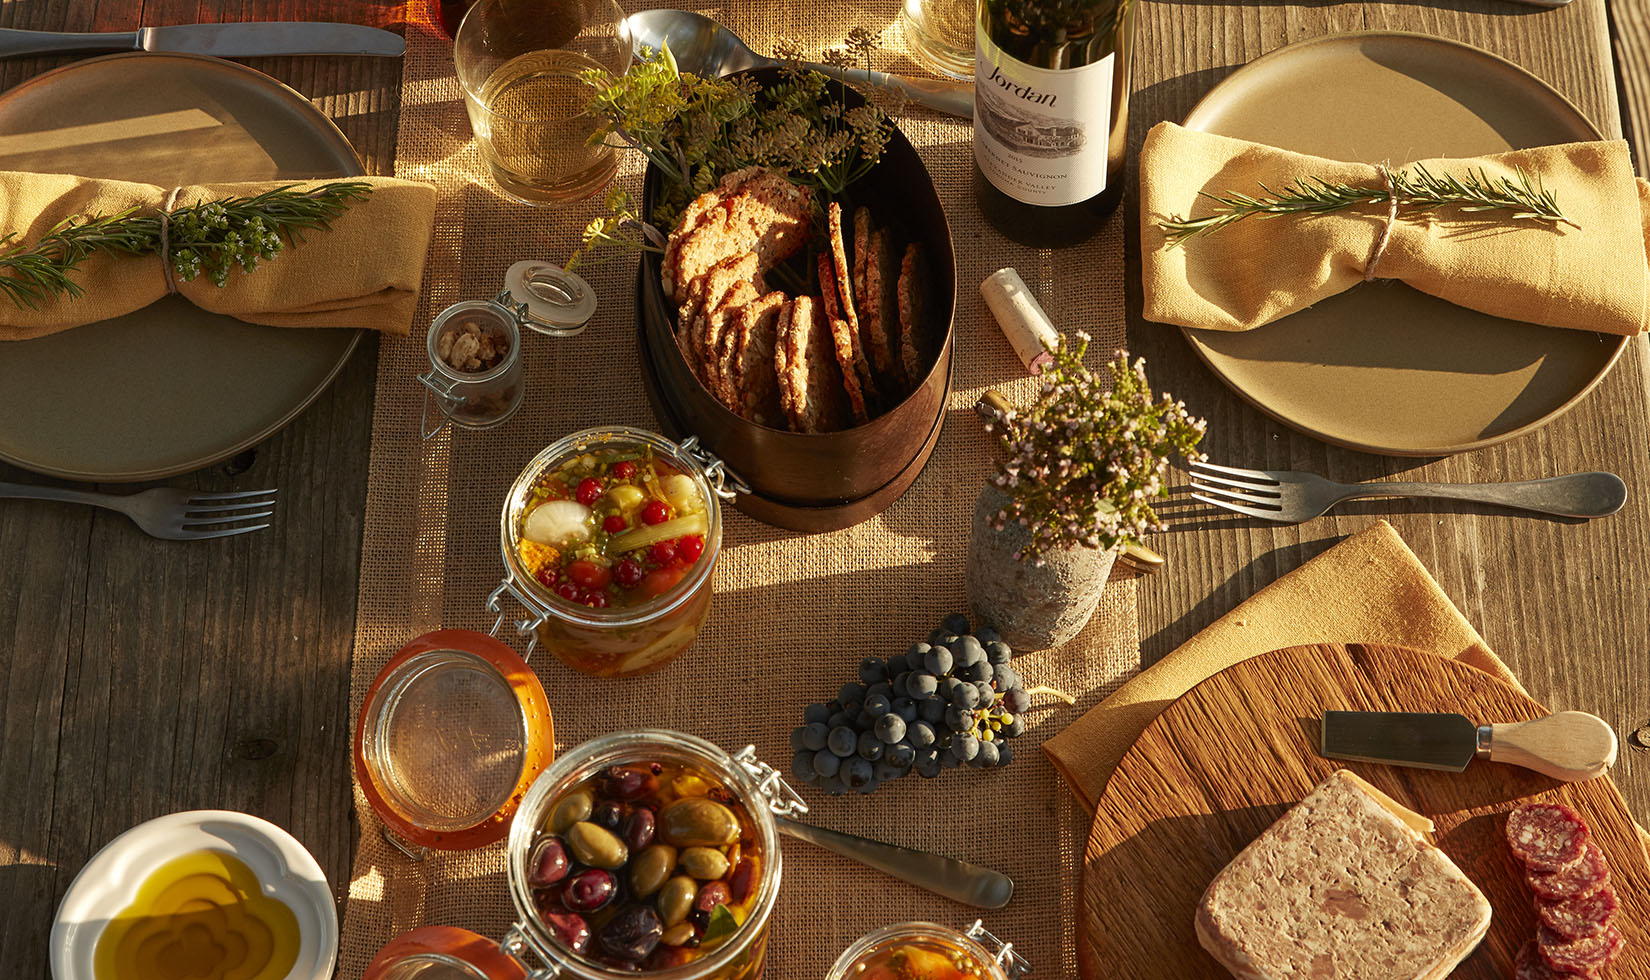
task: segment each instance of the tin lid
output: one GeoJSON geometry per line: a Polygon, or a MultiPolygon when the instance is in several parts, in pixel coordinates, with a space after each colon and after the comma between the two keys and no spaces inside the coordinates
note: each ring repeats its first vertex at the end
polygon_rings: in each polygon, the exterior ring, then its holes
{"type": "Polygon", "coordinates": [[[514,651],[493,637],[467,630],[440,630],[415,638],[392,657],[369,688],[357,726],[354,748],[355,771],[364,793],[388,832],[417,847],[451,850],[475,849],[503,838],[523,794],[554,755],[554,730],[546,697],[538,678],[514,651]]]}
{"type": "Polygon", "coordinates": [[[416,929],[398,936],[382,948],[365,970],[362,980],[525,980],[529,973],[521,963],[500,950],[498,943],[465,929],[442,926],[430,926],[416,929]]]}
{"type": "Polygon", "coordinates": [[[504,288],[512,303],[524,305],[531,316],[522,321],[530,328],[550,336],[570,336],[581,331],[597,310],[597,298],[594,290],[579,276],[544,260],[522,260],[512,265],[505,275],[504,288]]]}

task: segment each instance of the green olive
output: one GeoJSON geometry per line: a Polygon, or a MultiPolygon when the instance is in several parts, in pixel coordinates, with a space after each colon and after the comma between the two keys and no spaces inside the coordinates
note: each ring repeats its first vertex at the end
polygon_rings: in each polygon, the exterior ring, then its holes
{"type": "Polygon", "coordinates": [[[566,835],[566,840],[576,859],[586,865],[614,871],[624,865],[628,858],[628,849],[620,839],[609,831],[589,821],[580,821],[571,826],[566,835]]]}
{"type": "Polygon", "coordinates": [[[698,883],[688,876],[676,876],[667,881],[661,889],[657,902],[660,918],[667,928],[681,923],[687,918],[698,890],[698,883]]]}
{"type": "Polygon", "coordinates": [[[587,791],[581,791],[569,795],[560,800],[552,811],[548,828],[555,834],[563,834],[575,824],[588,819],[593,811],[593,795],[587,791]]]}
{"type": "Polygon", "coordinates": [[[660,940],[664,945],[675,947],[681,946],[694,936],[694,930],[692,924],[684,921],[672,926],[664,931],[660,940]]]}
{"type": "Polygon", "coordinates": [[[725,876],[730,866],[728,858],[720,851],[707,847],[700,846],[687,848],[680,854],[680,867],[687,874],[696,879],[703,881],[717,880],[725,876]]]}
{"type": "Polygon", "coordinates": [[[671,875],[677,865],[677,852],[675,848],[664,844],[655,844],[642,851],[631,865],[630,880],[634,894],[638,897],[645,897],[657,891],[671,875]]]}
{"type": "Polygon", "coordinates": [[[729,808],[708,798],[697,797],[677,800],[664,808],[659,815],[658,822],[661,835],[666,841],[679,847],[705,846],[718,847],[733,843],[740,838],[740,830],[737,818],[729,808]]]}

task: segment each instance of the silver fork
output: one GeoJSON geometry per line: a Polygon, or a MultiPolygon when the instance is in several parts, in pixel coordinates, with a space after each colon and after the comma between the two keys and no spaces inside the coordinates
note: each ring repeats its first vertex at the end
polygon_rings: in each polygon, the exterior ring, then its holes
{"type": "Polygon", "coordinates": [[[1436,498],[1482,502],[1510,508],[1571,517],[1593,518],[1615,513],[1626,500],[1625,482],[1611,472],[1589,472],[1531,481],[1471,484],[1407,482],[1337,483],[1311,472],[1247,470],[1194,461],[1191,465],[1193,498],[1248,516],[1284,523],[1299,523],[1322,515],[1337,503],[1354,499],[1411,497],[1436,498]]]}
{"type": "Polygon", "coordinates": [[[204,493],[175,488],[157,488],[131,495],[116,495],[70,489],[0,482],[0,498],[36,499],[88,504],[124,513],[143,530],[154,537],[173,540],[191,540],[222,537],[268,528],[268,523],[228,527],[223,526],[272,516],[276,489],[223,493],[204,493]]]}

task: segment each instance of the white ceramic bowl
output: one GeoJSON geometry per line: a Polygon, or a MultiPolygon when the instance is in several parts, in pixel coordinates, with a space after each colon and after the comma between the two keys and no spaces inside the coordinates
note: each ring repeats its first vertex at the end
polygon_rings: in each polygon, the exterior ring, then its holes
{"type": "Polygon", "coordinates": [[[281,828],[260,818],[234,811],[202,810],[173,813],[136,826],[107,844],[81,869],[63,898],[52,928],[50,959],[54,980],[94,980],[93,961],[95,948],[108,922],[132,903],[142,882],[159,866],[179,856],[201,850],[213,850],[232,855],[250,868],[262,885],[263,896],[283,902],[297,917],[301,940],[297,961],[283,980],[327,980],[332,976],[338,948],[338,925],[331,893],[320,866],[303,845],[281,828]]]}

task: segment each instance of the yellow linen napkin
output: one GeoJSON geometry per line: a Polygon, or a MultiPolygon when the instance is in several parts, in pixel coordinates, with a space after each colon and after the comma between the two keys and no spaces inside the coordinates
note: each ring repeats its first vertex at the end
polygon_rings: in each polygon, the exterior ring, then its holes
{"type": "Polygon", "coordinates": [[[1518,688],[1518,681],[1464,618],[1390,525],[1382,520],[1268,585],[1149,669],[1136,676],[1064,730],[1044,742],[1042,748],[1082,803],[1093,811],[1115,767],[1145,728],[1173,701],[1210,676],[1245,659],[1280,648],[1314,642],[1381,643],[1417,649],[1460,660],[1518,688]]]}
{"type": "MultiPolygon", "coordinates": [[[[1645,259],[1650,228],[1650,184],[1634,176],[1626,142],[1619,140],[1540,147],[1476,158],[1420,160],[1435,176],[1482,169],[1492,181],[1522,168],[1555,194],[1560,210],[1580,228],[1530,220],[1493,220],[1446,206],[1429,215],[1402,210],[1375,267],[1375,278],[1396,280],[1458,305],[1515,320],[1631,336],[1645,329],[1650,270],[1645,259]]],[[[1172,247],[1159,222],[1166,217],[1201,217],[1213,211],[1204,193],[1264,195],[1261,184],[1277,193],[1296,178],[1310,175],[1358,186],[1383,186],[1377,163],[1396,169],[1413,161],[1338,162],[1162,123],[1150,130],[1140,155],[1141,219],[1145,315],[1148,319],[1190,327],[1233,331],[1258,327],[1362,283],[1371,251],[1387,220],[1387,205],[1359,206],[1335,213],[1248,218],[1172,247]]]]}
{"type": "MultiPolygon", "coordinates": [[[[306,231],[302,242],[288,243],[273,259],[261,261],[253,273],[232,269],[226,287],[215,286],[206,275],[176,285],[179,293],[201,308],[249,322],[276,326],[363,327],[397,335],[409,333],[434,218],[436,194],[431,185],[393,178],[355,177],[373,187],[370,197],[355,202],[325,230],[306,231]]],[[[167,295],[168,285],[161,259],[155,255],[93,254],[71,275],[85,291],[81,297],[45,300],[38,310],[20,309],[0,296],[0,340],[24,340],[135,311],[167,295]]],[[[15,244],[34,244],[65,218],[117,213],[135,207],[157,212],[172,190],[149,184],[49,174],[0,172],[0,235],[16,234],[15,244]]],[[[229,196],[250,196],[288,184],[303,188],[329,182],[320,179],[207,184],[182,187],[173,209],[229,196]]]]}

